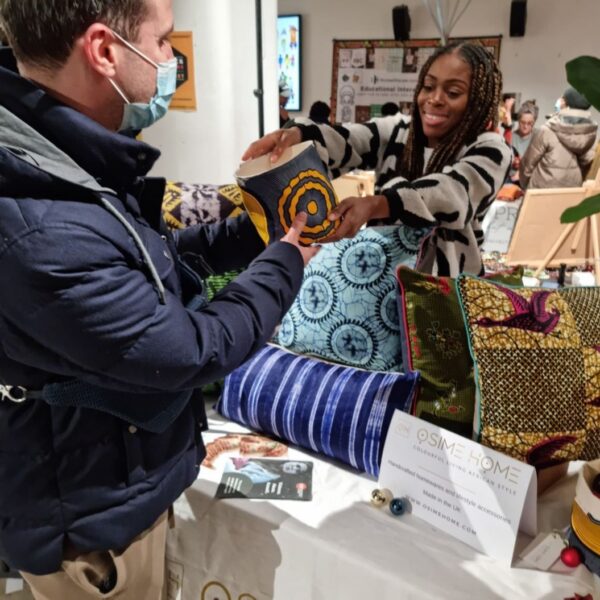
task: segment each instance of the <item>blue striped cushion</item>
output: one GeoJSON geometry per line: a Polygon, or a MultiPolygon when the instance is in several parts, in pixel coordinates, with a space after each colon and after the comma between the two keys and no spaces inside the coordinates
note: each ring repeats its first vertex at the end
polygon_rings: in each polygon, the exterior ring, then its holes
{"type": "Polygon", "coordinates": [[[408,374],[365,371],[294,354],[269,344],[250,360],[230,374],[225,380],[223,393],[217,405],[217,410],[226,417],[256,430],[269,433],[295,444],[340,460],[376,477],[379,471],[379,464],[384,440],[394,410],[410,411],[419,375],[415,372],[408,374]]]}

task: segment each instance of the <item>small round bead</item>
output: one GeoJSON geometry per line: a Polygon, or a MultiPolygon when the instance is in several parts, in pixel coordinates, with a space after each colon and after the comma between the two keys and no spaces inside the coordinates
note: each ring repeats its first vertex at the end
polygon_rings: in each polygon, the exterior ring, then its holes
{"type": "Polygon", "coordinates": [[[569,567],[574,568],[580,565],[582,561],[581,555],[578,549],[574,547],[570,546],[565,548],[561,551],[560,558],[565,565],[569,567]]]}
{"type": "Polygon", "coordinates": [[[383,506],[385,503],[385,497],[379,489],[376,489],[372,491],[371,496],[371,503],[376,506],[379,507],[383,506]]]}
{"type": "Polygon", "coordinates": [[[381,507],[388,503],[391,499],[392,495],[390,491],[386,489],[374,489],[371,494],[371,503],[377,507],[381,507]]]}
{"type": "Polygon", "coordinates": [[[393,498],[390,503],[390,510],[394,516],[402,516],[406,511],[407,507],[407,503],[405,499],[401,498],[393,498]]]}

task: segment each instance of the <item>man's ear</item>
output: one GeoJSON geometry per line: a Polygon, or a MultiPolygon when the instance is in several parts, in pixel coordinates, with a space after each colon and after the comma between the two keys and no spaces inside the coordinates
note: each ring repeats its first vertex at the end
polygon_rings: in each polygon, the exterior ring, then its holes
{"type": "Polygon", "coordinates": [[[99,23],[93,23],[86,31],[78,41],[91,68],[104,77],[112,78],[116,75],[116,70],[115,66],[118,62],[118,51],[116,51],[117,45],[120,45],[116,37],[106,25],[99,23]]]}

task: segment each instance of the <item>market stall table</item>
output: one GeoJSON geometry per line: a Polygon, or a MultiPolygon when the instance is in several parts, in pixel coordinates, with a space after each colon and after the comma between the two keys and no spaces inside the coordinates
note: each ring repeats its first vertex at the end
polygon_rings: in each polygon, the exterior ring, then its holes
{"type": "MultiPolygon", "coordinates": [[[[215,499],[215,493],[222,474],[223,461],[215,463],[216,469],[201,468],[199,480],[175,503],[176,528],[171,531],[168,546],[169,600],[314,600],[318,599],[351,600],[395,600],[399,598],[446,599],[558,600],[590,594],[600,600],[600,579],[581,566],[573,570],[557,563],[549,573],[519,567],[519,559],[509,568],[442,533],[411,515],[393,517],[387,508],[376,509],[368,500],[377,483],[368,477],[308,453],[290,448],[288,458],[313,461],[313,499],[309,502],[282,500],[215,499]]],[[[568,524],[579,463],[570,465],[569,474],[538,499],[538,523],[540,532],[562,529],[568,524]]],[[[205,442],[227,433],[247,431],[211,413],[205,442]]],[[[516,553],[530,542],[530,538],[520,534],[516,553]]]]}

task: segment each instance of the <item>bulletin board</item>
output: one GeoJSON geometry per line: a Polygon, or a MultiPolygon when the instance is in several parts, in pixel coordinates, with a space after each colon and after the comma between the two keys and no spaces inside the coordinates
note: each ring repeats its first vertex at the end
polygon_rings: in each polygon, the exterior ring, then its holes
{"type": "MultiPolygon", "coordinates": [[[[331,107],[336,122],[364,122],[381,114],[381,106],[387,102],[399,103],[402,112],[409,114],[420,69],[440,44],[440,39],[416,39],[403,42],[395,40],[333,40],[333,61],[331,107]]],[[[501,35],[492,37],[454,38],[449,41],[466,41],[483,44],[499,62],[501,35]]]]}

